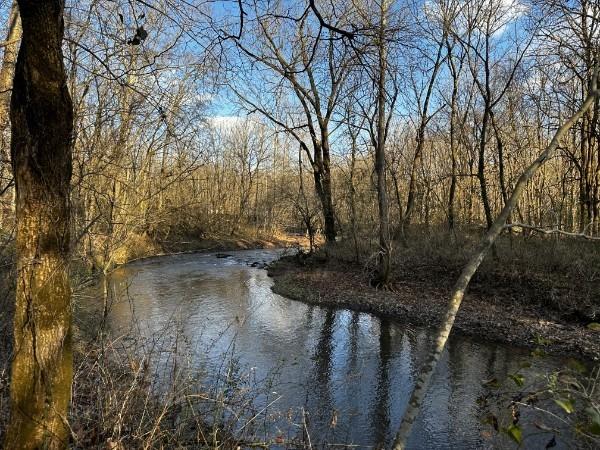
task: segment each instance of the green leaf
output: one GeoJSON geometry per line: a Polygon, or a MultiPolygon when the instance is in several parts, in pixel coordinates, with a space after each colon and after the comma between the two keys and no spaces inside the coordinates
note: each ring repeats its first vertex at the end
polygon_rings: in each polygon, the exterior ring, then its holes
{"type": "Polygon", "coordinates": [[[517,373],[515,374],[509,374],[508,377],[512,380],[514,381],[517,386],[522,387],[525,379],[523,375],[517,373]]]}
{"type": "Polygon", "coordinates": [[[523,440],[522,431],[521,427],[517,425],[512,425],[510,426],[504,430],[508,435],[511,439],[513,439],[516,443],[520,445],[521,444],[523,440]]]}
{"type": "Polygon", "coordinates": [[[600,332],[600,323],[592,322],[587,325],[587,328],[592,331],[595,331],[600,332]]]}
{"type": "Polygon", "coordinates": [[[554,399],[554,402],[559,406],[568,414],[570,414],[574,412],[574,406],[570,399],[554,399]]]}

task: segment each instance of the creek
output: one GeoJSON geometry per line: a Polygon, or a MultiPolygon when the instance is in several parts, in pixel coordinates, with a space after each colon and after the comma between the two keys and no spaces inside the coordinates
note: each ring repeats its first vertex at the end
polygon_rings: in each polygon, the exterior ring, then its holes
{"type": "MultiPolygon", "coordinates": [[[[255,424],[266,440],[308,435],[314,448],[330,444],[352,444],[359,448],[389,447],[414,384],[416,375],[432,345],[433,329],[409,326],[368,314],[313,306],[279,296],[271,291],[272,281],[261,267],[279,257],[279,250],[250,250],[216,254],[190,254],[155,258],[130,264],[115,271],[110,280],[112,304],[107,323],[112,335],[136,333],[160,349],[152,362],[156,377],[166,377],[175,364],[196,368],[203,382],[214,386],[237,377],[253,394],[254,410],[261,413],[255,424]]],[[[537,373],[549,372],[565,363],[561,359],[546,358],[535,361],[534,368],[522,369],[523,362],[531,361],[530,351],[489,342],[480,342],[460,336],[452,336],[438,367],[409,443],[409,449],[451,449],[516,448],[508,437],[494,434],[491,427],[482,423],[485,413],[476,400],[487,391],[482,381],[492,379],[505,380],[509,374],[519,371],[529,380],[537,373]]],[[[525,448],[544,448],[549,438],[532,429],[525,441],[525,448]]],[[[520,423],[531,423],[538,418],[524,412],[520,423]]],[[[558,448],[567,446],[557,437],[558,448]]],[[[507,412],[507,404],[497,406],[507,412]]]]}

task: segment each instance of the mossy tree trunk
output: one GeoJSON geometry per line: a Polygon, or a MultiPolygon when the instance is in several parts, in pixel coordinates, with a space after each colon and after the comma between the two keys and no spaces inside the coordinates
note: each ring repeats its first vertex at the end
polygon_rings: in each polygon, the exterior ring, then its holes
{"type": "Polygon", "coordinates": [[[10,390],[11,400],[11,418],[7,433],[6,448],[67,448],[69,436],[67,416],[71,395],[72,369],[70,288],[68,275],[69,233],[71,160],[73,119],[72,104],[67,87],[62,50],[64,4],[62,0],[18,0],[23,30],[22,43],[17,60],[11,105],[12,137],[11,142],[12,162],[16,185],[17,249],[17,268],[18,272],[14,326],[14,350],[10,390]]]}

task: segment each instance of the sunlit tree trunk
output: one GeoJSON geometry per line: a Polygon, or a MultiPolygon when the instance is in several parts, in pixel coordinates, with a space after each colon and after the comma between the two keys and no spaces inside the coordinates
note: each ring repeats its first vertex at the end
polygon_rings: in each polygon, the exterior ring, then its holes
{"type": "Polygon", "coordinates": [[[19,0],[23,31],[23,39],[16,66],[11,107],[12,133],[12,160],[16,183],[17,251],[17,279],[14,327],[14,355],[10,388],[11,414],[5,446],[11,449],[67,448],[69,436],[67,416],[71,395],[72,368],[70,287],[67,267],[70,243],[69,224],[70,207],[69,202],[73,119],[72,104],[67,87],[62,50],[64,3],[60,0],[19,0]]]}
{"type": "MultiPolygon", "coordinates": [[[[7,25],[7,33],[3,56],[2,65],[0,69],[0,195],[4,195],[10,192],[11,185],[9,140],[7,131],[9,124],[10,99],[12,90],[12,85],[17,54],[22,32],[21,24],[16,0],[14,0],[11,7],[7,25]]],[[[5,205],[0,204],[0,228],[5,225],[4,212],[5,205]]]]}
{"type": "Polygon", "coordinates": [[[9,122],[10,97],[18,49],[22,33],[21,24],[17,2],[15,0],[11,7],[7,27],[8,28],[4,50],[2,65],[0,72],[0,133],[4,134],[4,132],[8,126],[9,122]]]}

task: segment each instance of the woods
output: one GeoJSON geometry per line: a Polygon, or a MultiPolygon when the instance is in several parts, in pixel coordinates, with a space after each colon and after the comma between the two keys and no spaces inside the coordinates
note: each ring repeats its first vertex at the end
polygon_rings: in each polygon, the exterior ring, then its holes
{"type": "MultiPolygon", "coordinates": [[[[272,264],[276,290],[290,298],[327,305],[336,301],[306,299],[340,294],[358,296],[351,288],[358,279],[376,303],[392,297],[402,310],[403,289],[420,287],[426,293],[457,278],[455,287],[435,296],[451,299],[444,316],[427,325],[439,328],[427,357],[397,421],[398,435],[385,437],[385,447],[405,448],[432,379],[472,279],[477,282],[476,296],[516,322],[515,316],[530,318],[543,342],[552,323],[580,334],[574,346],[589,359],[595,350],[584,346],[600,320],[596,268],[600,227],[600,174],[598,62],[600,43],[600,4],[591,0],[419,0],[182,2],[17,0],[0,2],[3,59],[0,69],[0,270],[3,295],[2,339],[3,371],[10,365],[10,420],[0,423],[5,448],[67,448],[77,434],[70,428],[73,369],[72,323],[81,291],[103,280],[103,324],[108,319],[111,276],[127,262],[159,254],[294,244],[299,254],[272,264]],[[321,292],[324,279],[332,292],[321,292]],[[487,283],[486,296],[477,292],[487,283]]],[[[388,308],[360,299],[340,302],[342,307],[377,313],[388,308]]],[[[598,405],[591,395],[591,412],[583,420],[593,430],[598,405]]],[[[387,358],[390,337],[381,336],[381,358],[387,358]]],[[[480,324],[471,334],[480,338],[487,324],[480,324]]],[[[310,434],[302,410],[303,433],[310,434]]]]}
{"type": "MultiPolygon", "coordinates": [[[[276,9],[292,6],[248,4],[241,14],[223,18],[220,10],[206,18],[201,3],[169,13],[93,3],[69,8],[65,46],[68,81],[74,100],[75,131],[73,200],[76,228],[82,232],[75,250],[86,259],[109,261],[133,235],[154,239],[174,232],[211,232],[220,221],[239,222],[268,231],[304,228],[292,200],[298,191],[275,195],[290,176],[298,180],[298,147],[302,150],[303,175],[311,175],[309,195],[320,204],[319,227],[328,242],[351,234],[352,222],[365,233],[389,221],[388,236],[397,238],[405,227],[469,227],[489,225],[505,204],[522,169],[550,142],[552,130],[570,116],[585,99],[593,68],[595,16],[584,2],[576,8],[558,3],[454,2],[384,4],[378,17],[370,16],[371,7],[319,12],[329,29],[308,8],[280,15],[276,9]],[[261,130],[246,152],[220,155],[224,133],[232,148],[247,145],[235,129],[246,122],[261,130]],[[235,199],[223,195],[229,182],[222,170],[242,179],[235,199]],[[204,30],[202,45],[186,50],[189,35],[209,26],[216,36],[204,30]],[[136,45],[127,42],[141,29],[154,32],[136,45]],[[354,200],[349,200],[345,186],[348,176],[356,182],[354,200]],[[365,170],[380,174],[381,186],[372,177],[359,174],[365,170]],[[183,189],[193,194],[184,200],[172,194],[183,189]],[[388,198],[380,211],[376,191],[388,198]],[[562,28],[560,39],[550,30],[562,28]],[[240,168],[227,167],[239,160],[240,168]]],[[[595,126],[595,105],[572,131],[547,169],[533,179],[515,212],[514,221],[594,234],[596,224],[598,159],[592,130],[595,126]]],[[[11,230],[12,177],[3,173],[3,229],[11,230]]],[[[10,72],[11,48],[19,29],[7,15],[6,71],[10,72]]]]}

